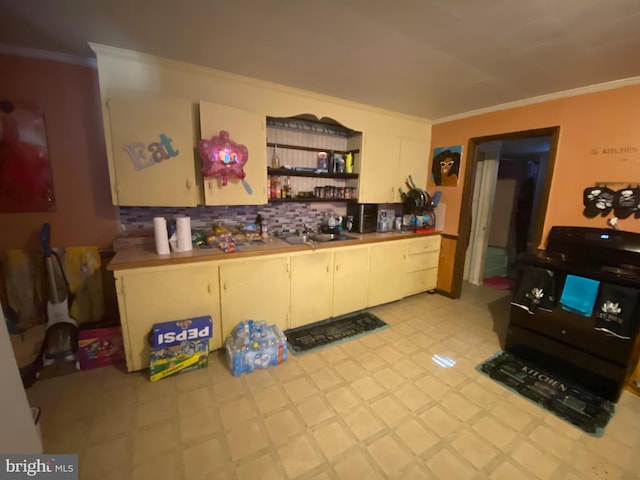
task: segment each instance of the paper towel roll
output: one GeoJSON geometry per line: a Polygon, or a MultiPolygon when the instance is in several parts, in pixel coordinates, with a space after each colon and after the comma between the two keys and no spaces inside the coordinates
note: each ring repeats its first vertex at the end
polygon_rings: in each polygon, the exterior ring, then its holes
{"type": "Polygon", "coordinates": [[[169,247],[167,226],[165,217],[154,217],[153,221],[156,250],[159,255],[165,255],[170,253],[169,247]]]}
{"type": "Polygon", "coordinates": [[[192,250],[192,238],[190,222],[190,217],[186,216],[180,216],[176,218],[177,247],[177,251],[184,252],[192,250]]]}

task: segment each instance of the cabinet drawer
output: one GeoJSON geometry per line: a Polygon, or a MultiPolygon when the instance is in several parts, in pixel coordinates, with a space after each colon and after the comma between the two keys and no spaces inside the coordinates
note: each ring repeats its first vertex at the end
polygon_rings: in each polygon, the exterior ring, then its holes
{"type": "Polygon", "coordinates": [[[439,251],[430,251],[428,252],[420,253],[407,256],[406,264],[405,269],[406,272],[413,272],[426,269],[438,267],[439,257],[439,251]]]}
{"type": "Polygon", "coordinates": [[[430,251],[438,251],[440,247],[440,235],[435,235],[433,236],[425,237],[414,239],[409,240],[408,249],[408,255],[430,251]]]}
{"type": "Polygon", "coordinates": [[[406,295],[412,295],[436,288],[437,282],[437,267],[429,269],[407,273],[407,284],[406,295]]]}

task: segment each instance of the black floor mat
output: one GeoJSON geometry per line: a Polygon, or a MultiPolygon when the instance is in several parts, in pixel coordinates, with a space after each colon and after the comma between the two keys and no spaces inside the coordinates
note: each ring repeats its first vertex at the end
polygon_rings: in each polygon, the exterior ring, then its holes
{"type": "Polygon", "coordinates": [[[615,404],[579,387],[575,386],[563,379],[545,371],[507,352],[500,352],[477,366],[477,370],[506,387],[586,432],[597,437],[602,436],[605,427],[615,412],[615,404]]]}
{"type": "Polygon", "coordinates": [[[357,312],[357,313],[322,321],[285,331],[290,351],[294,353],[305,353],[329,345],[329,344],[362,335],[388,326],[385,322],[369,312],[357,312]]]}

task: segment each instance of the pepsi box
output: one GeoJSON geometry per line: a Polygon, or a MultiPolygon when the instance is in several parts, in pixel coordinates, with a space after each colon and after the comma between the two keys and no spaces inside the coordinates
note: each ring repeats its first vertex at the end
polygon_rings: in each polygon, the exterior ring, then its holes
{"type": "Polygon", "coordinates": [[[202,316],[187,319],[154,324],[152,331],[152,339],[151,343],[154,348],[164,348],[180,344],[184,342],[191,342],[201,340],[207,340],[212,337],[213,327],[211,316],[202,316]]]}

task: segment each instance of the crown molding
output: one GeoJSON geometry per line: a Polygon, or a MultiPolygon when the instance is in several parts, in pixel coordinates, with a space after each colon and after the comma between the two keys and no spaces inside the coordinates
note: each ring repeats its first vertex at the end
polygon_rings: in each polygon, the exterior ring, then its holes
{"type": "Polygon", "coordinates": [[[158,65],[173,69],[210,77],[224,78],[228,80],[287,93],[291,93],[315,99],[385,115],[390,115],[430,126],[432,121],[428,118],[403,113],[345,99],[264,80],[220,70],[179,60],[154,55],[96,43],[88,42],[91,49],[98,55],[144,63],[151,65],[158,65]]]}
{"type": "Polygon", "coordinates": [[[0,44],[0,54],[22,57],[35,58],[48,60],[80,66],[92,68],[97,68],[97,63],[95,58],[77,56],[63,53],[17,46],[5,44],[0,44]]]}
{"type": "Polygon", "coordinates": [[[555,100],[564,98],[592,93],[640,84],[640,77],[632,77],[630,78],[617,80],[569,90],[562,91],[507,103],[484,108],[440,118],[433,121],[433,125],[454,121],[489,113],[555,100]]]}

